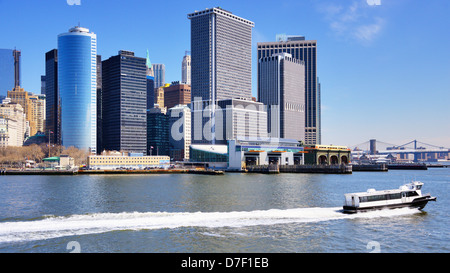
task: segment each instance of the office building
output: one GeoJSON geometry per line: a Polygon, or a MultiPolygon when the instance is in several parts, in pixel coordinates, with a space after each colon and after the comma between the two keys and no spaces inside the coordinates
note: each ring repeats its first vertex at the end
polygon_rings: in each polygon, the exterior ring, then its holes
{"type": "Polygon", "coordinates": [[[97,138],[97,70],[97,47],[96,34],[89,32],[89,29],[77,26],[70,29],[69,32],[58,35],[58,83],[61,106],[61,137],[62,145],[66,147],[73,146],[77,148],[87,150],[91,153],[96,153],[97,146],[96,142],[97,138]]]}
{"type": "Polygon", "coordinates": [[[179,104],[184,105],[190,104],[191,100],[191,89],[190,85],[177,82],[171,82],[173,83],[169,86],[164,88],[164,106],[168,109],[169,109],[179,104]]]}
{"type": "Polygon", "coordinates": [[[259,101],[266,105],[268,118],[267,123],[267,127],[271,137],[292,139],[305,141],[305,69],[304,62],[293,58],[291,54],[285,53],[276,53],[269,57],[263,57],[258,60],[258,95],[259,101]]]}
{"type": "Polygon", "coordinates": [[[0,147],[15,146],[22,147],[25,138],[27,127],[26,115],[23,108],[19,103],[9,102],[11,100],[5,100],[0,106],[0,140],[1,144],[0,147]]]}
{"type": "Polygon", "coordinates": [[[155,79],[154,75],[153,66],[151,63],[148,50],[147,51],[146,60],[147,74],[146,72],[147,88],[147,109],[150,109],[154,107],[154,101],[155,79]]]}
{"type": "Polygon", "coordinates": [[[191,103],[192,111],[192,120],[204,120],[201,122],[193,123],[191,132],[192,136],[192,143],[195,144],[225,144],[230,140],[240,137],[257,137],[267,139],[267,113],[265,107],[262,103],[249,100],[239,99],[226,99],[218,101],[214,108],[215,114],[214,125],[209,117],[211,116],[212,106],[204,101],[196,100],[191,103]],[[214,134],[212,129],[213,125],[215,127],[214,134]],[[214,143],[211,142],[214,137],[214,143]]]}
{"type": "Polygon", "coordinates": [[[61,114],[60,99],[58,85],[58,49],[54,49],[49,51],[45,55],[45,83],[46,105],[46,115],[45,132],[51,143],[61,145],[61,122],[60,118],[61,114]]]}
{"type": "Polygon", "coordinates": [[[20,65],[20,61],[21,51],[10,49],[0,49],[0,101],[7,97],[7,91],[21,85],[20,75],[21,75],[20,65]]]}
{"type": "Polygon", "coordinates": [[[169,136],[170,132],[169,127],[169,116],[162,112],[160,108],[152,108],[147,111],[147,155],[169,155],[169,136]]]}
{"type": "Polygon", "coordinates": [[[38,104],[46,103],[36,97],[32,100],[33,94],[26,91],[18,85],[10,91],[8,91],[7,96],[11,102],[20,104],[23,108],[28,123],[30,128],[29,132],[29,136],[34,136],[38,131],[37,125],[38,121],[37,113],[36,108],[38,104]]]}
{"type": "Polygon", "coordinates": [[[190,108],[186,105],[177,105],[174,107],[170,108],[168,112],[169,120],[169,134],[170,156],[172,160],[177,161],[189,160],[189,147],[191,143],[191,112],[190,108]]]}
{"type": "Polygon", "coordinates": [[[45,95],[39,95],[33,94],[29,97],[31,108],[31,116],[35,123],[35,129],[36,133],[30,135],[32,136],[36,135],[38,133],[44,133],[45,131],[45,122],[46,118],[45,116],[46,110],[45,105],[46,107],[46,99],[45,95]]]}
{"type": "Polygon", "coordinates": [[[154,75],[155,87],[156,88],[158,88],[165,85],[165,65],[163,64],[153,64],[152,67],[154,75]]]}
{"type": "Polygon", "coordinates": [[[183,56],[182,65],[182,78],[181,83],[189,85],[191,84],[191,56],[187,54],[190,54],[190,51],[186,51],[184,58],[183,56]]]}
{"type": "Polygon", "coordinates": [[[146,114],[147,106],[147,74],[146,58],[136,57],[134,52],[121,50],[118,55],[112,57],[102,62],[102,92],[103,98],[102,102],[103,110],[103,149],[108,150],[125,151],[146,154],[147,142],[147,118],[146,114]]]}
{"type": "Polygon", "coordinates": [[[101,153],[103,150],[103,108],[103,103],[102,82],[102,59],[101,55],[97,55],[96,63],[97,75],[97,153],[101,153]]]}
{"type": "Polygon", "coordinates": [[[193,131],[197,128],[201,130],[207,122],[211,123],[211,138],[208,140],[204,138],[200,139],[193,139],[193,143],[215,143],[215,103],[220,100],[238,98],[242,98],[251,100],[252,96],[251,92],[252,88],[252,62],[252,29],[255,23],[235,15],[230,12],[220,8],[211,8],[201,11],[197,11],[187,15],[191,22],[191,101],[200,99],[211,106],[210,116],[204,116],[198,121],[193,114],[192,121],[193,127],[192,131],[194,135],[199,135],[193,131]],[[195,126],[198,122],[200,126],[195,126]]]}
{"type": "MultiPolygon", "coordinates": [[[[307,40],[302,36],[297,36],[277,35],[277,42],[262,42],[257,44],[258,60],[262,58],[269,57],[276,53],[287,53],[291,54],[293,58],[303,61],[305,66],[305,144],[321,144],[320,111],[320,96],[317,69],[317,40],[307,40]]],[[[260,73],[258,70],[258,76],[260,73]]]]}

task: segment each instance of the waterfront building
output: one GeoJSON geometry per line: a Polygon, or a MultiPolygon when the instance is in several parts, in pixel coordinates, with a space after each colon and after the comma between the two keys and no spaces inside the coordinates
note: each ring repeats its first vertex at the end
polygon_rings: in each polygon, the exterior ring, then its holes
{"type": "Polygon", "coordinates": [[[181,83],[189,85],[191,84],[191,56],[187,54],[191,52],[187,51],[186,52],[184,58],[183,56],[182,65],[182,72],[181,83]]]}
{"type": "Polygon", "coordinates": [[[68,147],[73,146],[77,148],[87,150],[92,153],[96,153],[97,146],[96,142],[97,138],[97,67],[97,41],[96,34],[89,32],[89,29],[77,26],[70,29],[69,32],[58,35],[58,85],[61,104],[61,135],[62,145],[68,147]]]}
{"type": "Polygon", "coordinates": [[[87,168],[97,170],[131,169],[140,169],[149,168],[164,167],[168,167],[170,163],[170,159],[168,155],[150,156],[144,156],[141,154],[127,153],[125,154],[119,153],[119,155],[92,155],[88,156],[87,168]]]}
{"type": "Polygon", "coordinates": [[[267,106],[267,113],[268,117],[267,122],[268,131],[271,137],[280,138],[295,139],[299,141],[305,141],[305,69],[304,62],[293,58],[291,54],[285,53],[276,53],[271,56],[258,59],[258,100],[267,106]]]}
{"type": "Polygon", "coordinates": [[[200,100],[211,106],[208,116],[201,117],[201,126],[195,126],[199,121],[195,121],[195,115],[192,116],[192,131],[194,135],[198,135],[195,130],[203,130],[204,125],[209,122],[212,124],[211,129],[212,138],[192,139],[193,143],[208,143],[215,144],[215,105],[217,101],[236,98],[242,98],[251,100],[252,52],[252,29],[255,23],[235,15],[230,12],[220,8],[209,8],[202,11],[198,11],[188,14],[188,18],[191,22],[191,101],[200,100]]]}
{"type": "MultiPolygon", "coordinates": [[[[297,36],[277,35],[277,42],[261,42],[257,44],[257,59],[259,60],[263,58],[270,57],[276,53],[287,53],[291,54],[293,58],[303,61],[305,66],[305,144],[321,144],[321,131],[320,118],[321,114],[320,109],[320,85],[318,81],[317,68],[317,40],[306,40],[304,36],[297,36]]],[[[258,70],[258,75],[261,73],[258,70]]]]}
{"type": "Polygon", "coordinates": [[[147,155],[169,155],[169,136],[170,132],[169,123],[169,116],[164,113],[160,108],[154,108],[147,110],[147,155]]]}
{"type": "Polygon", "coordinates": [[[52,49],[45,54],[45,83],[46,105],[46,115],[45,132],[51,143],[61,145],[61,115],[60,98],[58,84],[58,49],[52,49]]]}
{"type": "Polygon", "coordinates": [[[0,49],[0,101],[7,96],[7,91],[21,85],[21,81],[20,76],[21,76],[20,63],[21,51],[10,49],[0,49]]]}
{"type": "Polygon", "coordinates": [[[207,164],[209,168],[218,169],[224,169],[238,171],[245,169],[250,166],[285,165],[304,165],[304,150],[300,143],[296,140],[290,139],[276,139],[276,141],[272,138],[246,137],[245,138],[237,137],[236,139],[230,140],[225,144],[218,144],[214,145],[206,144],[194,144],[190,146],[190,162],[201,162],[207,164]]]}
{"type": "Polygon", "coordinates": [[[152,67],[154,75],[155,87],[156,89],[165,85],[165,65],[163,64],[153,64],[152,67]]]}
{"type": "Polygon", "coordinates": [[[306,153],[305,156],[305,164],[320,165],[327,165],[346,164],[350,164],[351,152],[349,148],[345,146],[327,145],[305,145],[304,149],[306,153]]]}
{"type": "Polygon", "coordinates": [[[164,88],[164,106],[168,109],[180,104],[185,105],[190,104],[191,102],[191,89],[190,85],[177,82],[171,82],[173,83],[169,86],[164,88]]]}
{"type": "Polygon", "coordinates": [[[0,131],[0,139],[2,147],[15,146],[22,147],[25,138],[27,127],[27,122],[23,107],[19,103],[9,102],[9,100],[5,100],[0,106],[0,124],[1,122],[0,131]]]}
{"type": "Polygon", "coordinates": [[[134,52],[121,50],[118,55],[112,57],[102,62],[102,91],[103,97],[102,101],[103,113],[103,149],[110,150],[125,151],[146,154],[147,142],[147,118],[146,114],[147,106],[147,93],[146,59],[134,56],[134,52]]]}
{"type": "Polygon", "coordinates": [[[170,108],[168,113],[169,119],[169,134],[170,156],[172,160],[177,161],[189,160],[189,147],[191,143],[191,112],[190,108],[186,105],[180,105],[170,108]]]}

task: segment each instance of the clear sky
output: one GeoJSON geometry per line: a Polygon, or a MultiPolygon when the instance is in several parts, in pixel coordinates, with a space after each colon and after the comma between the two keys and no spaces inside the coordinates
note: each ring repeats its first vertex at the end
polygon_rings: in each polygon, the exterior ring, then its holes
{"type": "Polygon", "coordinates": [[[413,139],[450,148],[450,1],[446,0],[278,0],[187,0],[148,1],[144,0],[80,0],[81,5],[67,5],[75,0],[0,0],[0,20],[2,27],[0,48],[16,48],[22,51],[22,86],[29,92],[40,93],[40,76],[45,74],[45,52],[57,47],[57,35],[78,24],[97,34],[99,54],[105,59],[116,54],[121,49],[134,51],[137,56],[145,57],[148,48],[152,63],[164,63],[166,68],[166,82],[181,80],[181,62],[185,51],[190,49],[190,23],[186,14],[199,10],[219,6],[255,23],[253,31],[253,93],[256,97],[256,42],[274,41],[276,34],[303,35],[308,39],[317,40],[318,48],[318,74],[322,87],[322,143],[353,146],[373,138],[389,143],[403,144],[413,139]]]}

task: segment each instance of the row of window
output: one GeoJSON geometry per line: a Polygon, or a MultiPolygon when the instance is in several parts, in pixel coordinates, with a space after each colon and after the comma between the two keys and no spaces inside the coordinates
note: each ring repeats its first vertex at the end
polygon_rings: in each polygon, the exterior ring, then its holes
{"type": "Polygon", "coordinates": [[[362,202],[384,201],[386,200],[399,199],[403,196],[402,195],[405,197],[418,196],[418,193],[415,191],[411,191],[409,192],[397,193],[393,194],[389,194],[379,195],[369,196],[359,197],[359,201],[362,202]]]}

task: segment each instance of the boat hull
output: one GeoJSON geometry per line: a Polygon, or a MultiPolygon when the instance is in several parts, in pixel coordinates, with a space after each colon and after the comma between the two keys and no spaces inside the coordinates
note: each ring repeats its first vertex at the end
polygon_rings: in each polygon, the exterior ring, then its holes
{"type": "Polygon", "coordinates": [[[385,205],[366,207],[344,206],[343,207],[343,213],[351,214],[353,213],[371,211],[375,210],[392,209],[407,207],[414,208],[423,209],[429,201],[436,201],[436,197],[427,196],[423,196],[415,199],[411,202],[386,205],[385,205]]]}

